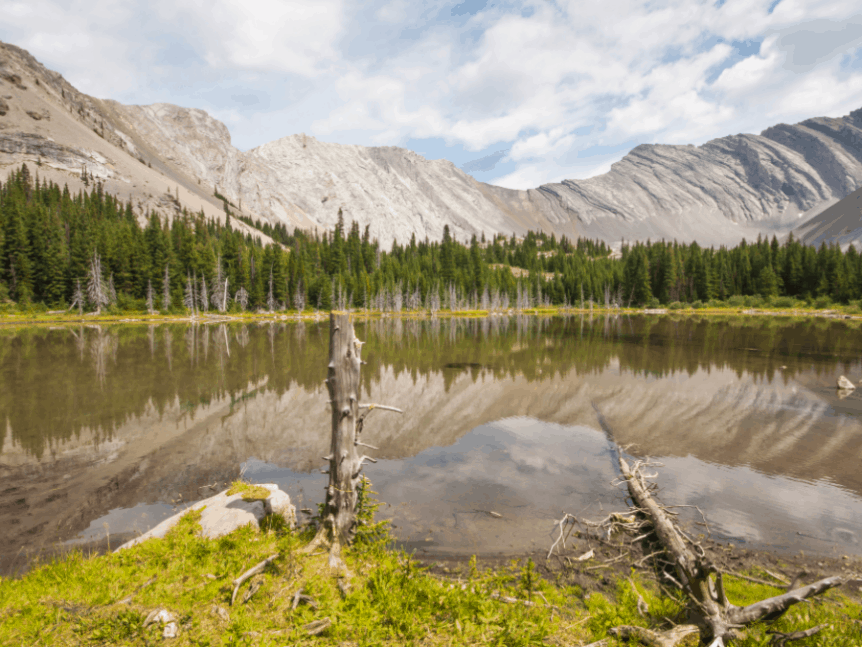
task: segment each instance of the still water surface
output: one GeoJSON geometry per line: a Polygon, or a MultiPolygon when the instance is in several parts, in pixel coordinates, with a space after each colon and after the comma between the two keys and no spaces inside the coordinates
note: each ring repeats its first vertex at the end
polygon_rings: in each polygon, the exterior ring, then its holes
{"type": "MultiPolygon", "coordinates": [[[[706,513],[713,535],[756,546],[831,553],[862,553],[862,393],[841,399],[833,386],[841,373],[858,383],[862,377],[862,338],[856,321],[642,317],[595,318],[573,316],[549,318],[516,317],[463,320],[377,320],[356,325],[358,338],[364,339],[363,400],[403,407],[404,416],[376,411],[366,422],[362,440],[378,447],[379,463],[365,467],[401,542],[409,549],[435,554],[514,553],[549,546],[554,523],[564,511],[595,520],[624,505],[621,488],[611,485],[616,475],[611,444],[597,422],[593,404],[603,412],[619,445],[630,445],[629,454],[659,459],[662,496],[668,504],[696,504],[706,513]]],[[[110,540],[113,546],[243,473],[251,481],[280,483],[301,507],[315,507],[327,478],[319,472],[329,444],[326,378],[328,324],[279,322],[250,325],[235,324],[36,328],[0,333],[0,573],[18,570],[33,555],[60,545],[110,540]]]]}

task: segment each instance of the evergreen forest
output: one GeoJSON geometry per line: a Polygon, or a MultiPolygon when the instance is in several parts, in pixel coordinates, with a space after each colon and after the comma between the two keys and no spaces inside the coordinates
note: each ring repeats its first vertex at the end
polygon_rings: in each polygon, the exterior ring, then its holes
{"type": "Polygon", "coordinates": [[[356,308],[396,312],[406,310],[496,310],[556,306],[643,306],[728,303],[741,305],[744,298],[757,297],[778,303],[785,298],[848,304],[862,298],[862,256],[851,246],[844,253],[837,245],[805,246],[791,236],[781,245],[775,237],[718,249],[667,241],[624,244],[618,255],[602,242],[531,233],[522,238],[501,235],[473,237],[468,243],[455,240],[446,228],[440,241],[412,239],[386,250],[355,222],[346,225],[341,214],[333,232],[292,231],[231,213],[227,204],[223,223],[184,210],[171,218],[150,211],[142,224],[130,205],[106,193],[98,182],[90,189],[76,193],[40,179],[24,164],[0,184],[0,306],[6,310],[39,307],[83,311],[149,312],[322,310],[356,308]],[[236,218],[275,241],[263,246],[260,237],[233,225],[236,218]]]}

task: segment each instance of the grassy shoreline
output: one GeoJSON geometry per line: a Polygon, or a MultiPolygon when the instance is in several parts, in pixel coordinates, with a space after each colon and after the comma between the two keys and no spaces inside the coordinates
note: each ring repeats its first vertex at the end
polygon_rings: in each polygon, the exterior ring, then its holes
{"type": "MultiPolygon", "coordinates": [[[[689,307],[673,309],[664,307],[654,308],[577,308],[557,306],[518,310],[510,309],[501,311],[487,310],[462,310],[456,311],[442,310],[432,314],[426,310],[403,311],[399,313],[355,309],[351,312],[357,320],[380,318],[424,319],[439,318],[480,318],[492,316],[528,315],[533,316],[582,315],[671,315],[686,316],[697,315],[811,317],[862,320],[862,316],[857,305],[834,305],[828,308],[804,307],[785,308],[761,307],[689,307]]],[[[134,311],[116,314],[87,314],[83,315],[53,312],[0,313],[0,327],[31,325],[144,323],[230,323],[284,321],[324,321],[328,319],[328,312],[298,312],[294,310],[269,313],[242,313],[190,315],[174,314],[148,314],[134,311]]]]}
{"type": "MultiPolygon", "coordinates": [[[[313,527],[292,531],[276,518],[265,518],[261,532],[248,526],[215,540],[198,537],[200,512],[187,514],[164,539],[152,539],[119,553],[87,556],[75,551],[36,566],[19,579],[0,579],[0,645],[150,645],[163,642],[164,625],[145,621],[165,608],[180,629],[174,645],[352,645],[583,645],[606,637],[610,627],[626,624],[657,628],[684,621],[683,597],[660,585],[654,571],[616,560],[614,542],[580,537],[561,558],[484,561],[473,558],[457,567],[424,565],[393,546],[386,522],[373,523],[373,510],[365,510],[357,540],[345,557],[353,577],[346,591],[327,567],[327,554],[302,554],[301,549],[313,537],[313,527]],[[241,586],[235,605],[230,606],[234,578],[275,553],[279,555],[263,571],[241,586]],[[593,558],[574,561],[583,548],[580,541],[596,546],[593,558]],[[649,605],[647,614],[638,612],[638,595],[649,605]]],[[[816,637],[796,644],[840,645],[855,644],[862,638],[862,609],[858,589],[834,590],[813,602],[795,608],[771,627],[785,633],[825,623],[829,627],[816,637]]],[[[769,556],[707,542],[705,547],[732,566],[739,576],[726,578],[727,592],[734,604],[745,604],[784,591],[784,583],[767,581],[783,566],[786,572],[801,566],[769,556]]],[[[767,626],[756,626],[735,644],[753,647],[768,642],[767,626]]],[[[809,560],[801,565],[811,569],[825,562],[809,560]]],[[[844,572],[859,563],[843,561],[844,572]]],[[[827,568],[840,568],[842,561],[830,562],[827,568]]],[[[696,645],[696,635],[682,644],[696,645]]],[[[624,644],[611,637],[607,645],[624,644]]]]}

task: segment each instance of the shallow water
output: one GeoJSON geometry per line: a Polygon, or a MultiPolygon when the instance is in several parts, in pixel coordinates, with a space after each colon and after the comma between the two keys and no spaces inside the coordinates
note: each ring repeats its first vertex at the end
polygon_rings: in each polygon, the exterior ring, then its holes
{"type": "MultiPolygon", "coordinates": [[[[644,317],[513,317],[463,320],[379,320],[357,324],[357,335],[364,340],[363,399],[405,408],[404,416],[378,411],[368,418],[362,440],[378,447],[379,462],[365,468],[405,547],[436,553],[511,553],[550,546],[554,522],[564,511],[595,520],[624,505],[622,489],[614,484],[613,440],[638,457],[648,456],[664,464],[656,469],[666,503],[700,507],[714,535],[757,546],[820,552],[862,553],[862,394],[840,398],[834,387],[839,374],[860,382],[862,338],[854,321],[644,317]],[[600,431],[593,404],[608,420],[614,439],[600,431]]],[[[243,473],[252,481],[280,483],[303,508],[321,499],[326,477],[319,473],[329,442],[326,390],[327,324],[280,322],[246,326],[237,324],[37,328],[0,332],[0,414],[6,430],[0,437],[0,571],[12,572],[32,555],[56,545],[109,539],[113,546],[243,473]]]]}

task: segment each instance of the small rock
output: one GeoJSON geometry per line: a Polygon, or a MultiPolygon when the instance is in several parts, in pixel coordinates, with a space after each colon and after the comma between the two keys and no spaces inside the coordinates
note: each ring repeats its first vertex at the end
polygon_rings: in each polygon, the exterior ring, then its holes
{"type": "Polygon", "coordinates": [[[842,375],[838,379],[837,385],[839,389],[846,390],[854,390],[856,387],[849,379],[842,375]]]}
{"type": "Polygon", "coordinates": [[[261,486],[269,490],[273,493],[264,500],[264,509],[267,514],[276,514],[281,516],[290,528],[295,528],[296,522],[296,509],[292,504],[289,495],[279,489],[277,485],[273,484],[262,484],[261,486]]]}
{"type": "Polygon", "coordinates": [[[25,113],[33,119],[38,121],[43,119],[50,120],[50,114],[46,109],[41,111],[28,111],[25,113]]]}
{"type": "Polygon", "coordinates": [[[0,116],[5,116],[9,110],[9,106],[7,102],[2,99],[0,99],[0,116]]]}
{"type": "Polygon", "coordinates": [[[178,626],[176,622],[170,622],[164,625],[163,634],[163,638],[167,639],[172,638],[176,638],[178,634],[179,630],[178,626]]]}
{"type": "Polygon", "coordinates": [[[211,608],[211,612],[216,615],[224,621],[229,623],[230,617],[228,611],[222,607],[215,605],[211,608]]]}
{"type": "Polygon", "coordinates": [[[22,82],[22,78],[16,74],[3,74],[0,78],[1,78],[7,81],[18,88],[24,90],[28,88],[22,82]]]}
{"type": "Polygon", "coordinates": [[[176,638],[178,634],[179,630],[175,615],[166,609],[162,608],[151,611],[148,615],[144,622],[144,628],[155,623],[161,623],[163,626],[163,638],[176,638]]]}

